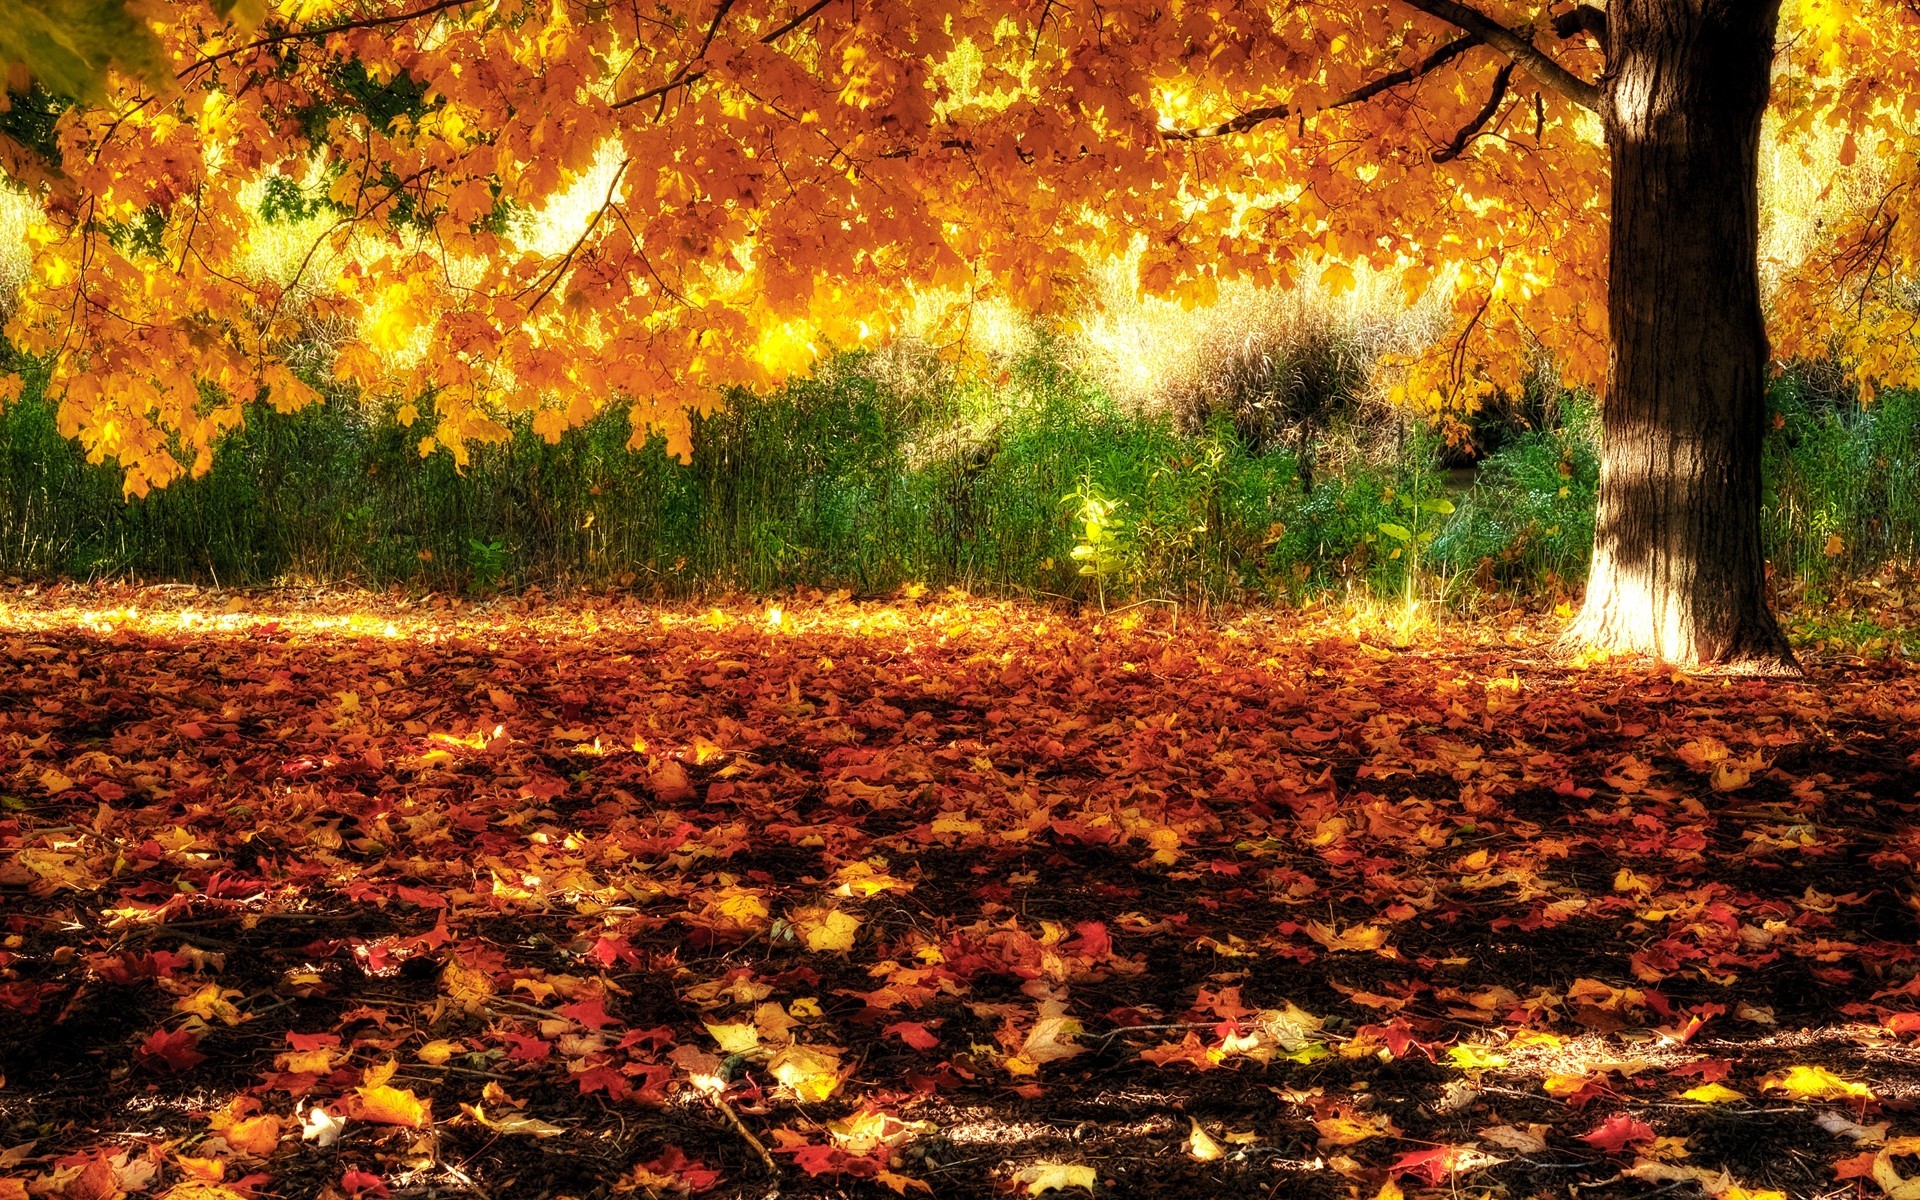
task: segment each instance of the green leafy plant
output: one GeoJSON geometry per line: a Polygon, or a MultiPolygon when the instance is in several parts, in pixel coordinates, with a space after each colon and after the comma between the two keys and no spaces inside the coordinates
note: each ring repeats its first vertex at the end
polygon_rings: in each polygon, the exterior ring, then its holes
{"type": "Polygon", "coordinates": [[[502,541],[497,538],[485,541],[478,538],[468,538],[467,556],[475,588],[484,591],[491,591],[497,588],[504,576],[510,560],[510,553],[502,541]]]}
{"type": "Polygon", "coordinates": [[[1125,502],[1107,497],[1084,475],[1075,490],[1062,499],[1072,506],[1074,523],[1078,526],[1076,543],[1071,551],[1071,557],[1080,564],[1078,574],[1094,580],[1101,610],[1106,611],[1106,581],[1124,572],[1125,565],[1124,522],[1115,515],[1125,502]]]}
{"type": "Polygon", "coordinates": [[[1410,620],[1420,606],[1420,594],[1425,588],[1423,564],[1427,554],[1442,528],[1439,518],[1451,516],[1455,511],[1455,504],[1445,497],[1421,495],[1426,472],[1416,472],[1414,476],[1415,491],[1393,498],[1405,514],[1404,522],[1382,521],[1377,526],[1379,532],[1398,545],[1388,554],[1390,559],[1404,559],[1404,618],[1410,620]]]}

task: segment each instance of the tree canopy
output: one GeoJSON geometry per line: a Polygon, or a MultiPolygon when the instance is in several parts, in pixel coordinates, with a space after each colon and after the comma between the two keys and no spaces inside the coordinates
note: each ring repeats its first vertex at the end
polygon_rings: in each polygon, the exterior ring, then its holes
{"type": "MultiPolygon", "coordinates": [[[[722,385],[772,386],[828,350],[883,340],[909,313],[1000,294],[1036,311],[1064,309],[1088,263],[1133,249],[1146,289],[1201,298],[1230,275],[1283,281],[1310,270],[1338,283],[1359,263],[1398,267],[1410,292],[1448,282],[1455,326],[1407,375],[1412,402],[1449,410],[1516,383],[1545,354],[1573,381],[1598,385],[1606,371],[1607,154],[1595,115],[1606,14],[1584,7],[1415,0],[1327,7],[1252,3],[810,3],[721,0],[647,5],[489,0],[282,0],[263,10],[38,0],[0,26],[16,117],[33,107],[25,77],[82,97],[50,122],[9,124],[8,172],[46,197],[31,273],[7,324],[13,343],[49,360],[64,432],[124,467],[132,494],[209,466],[213,444],[261,397],[284,409],[312,402],[329,378],[395,404],[427,453],[500,437],[516,412],[550,438],[615,403],[684,454],[688,413],[715,405],[722,385]],[[141,15],[154,40],[70,36],[53,57],[31,41],[35,21],[109,22],[141,15]],[[89,84],[104,56],[125,68],[89,84]]],[[[1774,341],[1786,354],[1842,348],[1865,379],[1912,383],[1910,274],[1920,13],[1870,0],[1805,0],[1777,54],[1773,100],[1782,139],[1843,128],[1842,162],[1872,168],[1862,200],[1776,288],[1774,341]]]]}

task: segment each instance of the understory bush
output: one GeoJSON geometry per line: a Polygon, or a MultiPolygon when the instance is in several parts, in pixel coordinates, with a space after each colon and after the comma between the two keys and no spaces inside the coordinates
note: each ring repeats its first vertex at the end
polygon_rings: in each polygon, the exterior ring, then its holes
{"type": "MultiPolygon", "coordinates": [[[[742,397],[695,424],[692,464],[673,461],[658,441],[634,451],[617,410],[549,445],[524,427],[502,445],[477,448],[463,473],[444,455],[418,456],[418,433],[341,398],[289,415],[258,407],[221,447],[208,474],[129,501],[111,464],[89,465],[33,389],[0,412],[0,572],[15,578],[139,577],[249,586],[312,581],[475,591],[569,583],[622,586],[655,596],[818,587],[887,594],[910,582],[1093,600],[1259,601],[1341,590],[1433,599],[1498,591],[1564,594],[1577,586],[1592,547],[1598,462],[1593,404],[1571,394],[1539,406],[1469,470],[1417,422],[1381,410],[1366,430],[1325,429],[1312,447],[1246,427],[1245,408],[1185,416],[1124,408],[1045,344],[988,379],[903,381],[896,362],[849,356],[769,397],[742,397]],[[1087,572],[1088,498],[1105,503],[1097,571],[1087,572]]],[[[1767,455],[1767,548],[1777,574],[1818,581],[1914,558],[1920,544],[1920,396],[1889,395],[1866,407],[1805,388],[1791,376],[1775,389],[1767,455]]]]}

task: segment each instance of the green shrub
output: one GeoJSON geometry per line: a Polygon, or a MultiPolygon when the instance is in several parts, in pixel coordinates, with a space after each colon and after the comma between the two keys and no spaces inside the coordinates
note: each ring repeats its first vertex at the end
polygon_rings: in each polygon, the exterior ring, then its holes
{"type": "MultiPolygon", "coordinates": [[[[1593,403],[1564,395],[1480,463],[1476,477],[1441,470],[1443,447],[1416,428],[1351,430],[1333,443],[1309,489],[1293,447],[1244,430],[1225,412],[1194,432],[1176,418],[1123,410],[1044,344],[995,379],[902,385],[883,360],[849,355],[770,397],[743,397],[694,424],[692,464],[674,462],[657,440],[636,450],[618,410],[549,444],[522,427],[505,444],[478,448],[463,472],[446,455],[418,456],[418,433],[342,398],[287,416],[259,407],[220,447],[209,475],[127,501],[112,465],[88,465],[36,388],[0,412],[0,570],[11,576],[201,580],[239,586],[306,580],[480,591],[567,582],[620,585],[659,595],[814,586],[885,594],[910,581],[1096,600],[1260,601],[1344,588],[1430,597],[1489,589],[1560,593],[1577,585],[1592,549],[1598,466],[1593,403]],[[1086,522],[1068,494],[1115,502],[1113,536],[1094,575],[1083,575],[1086,522]]],[[[1920,395],[1890,395],[1867,407],[1787,378],[1774,391],[1775,427],[1767,439],[1767,547],[1777,572],[1818,582],[1920,553],[1920,395]]]]}

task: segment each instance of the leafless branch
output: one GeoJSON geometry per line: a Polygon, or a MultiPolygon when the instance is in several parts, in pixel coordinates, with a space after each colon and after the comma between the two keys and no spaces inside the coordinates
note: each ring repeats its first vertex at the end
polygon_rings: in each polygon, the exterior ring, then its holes
{"type": "Polygon", "coordinates": [[[1458,131],[1448,145],[1432,152],[1432,161],[1438,163],[1450,161],[1457,158],[1467,149],[1497,112],[1507,93],[1515,64],[1510,60],[1501,66],[1496,76],[1488,99],[1480,111],[1458,131]]]}
{"type": "MultiPolygon", "coordinates": [[[[1359,104],[1382,93],[1411,82],[1451,61],[1484,41],[1478,34],[1470,33],[1440,47],[1416,64],[1387,74],[1316,106],[1312,111],[1326,111],[1359,104]]],[[[1168,129],[1160,131],[1164,138],[1177,141],[1224,136],[1248,131],[1267,121],[1305,114],[1310,110],[1285,104],[1254,108],[1216,125],[1192,129],[1168,129]]]]}
{"type": "MultiPolygon", "coordinates": [[[[686,71],[662,84],[612,104],[612,109],[621,109],[663,97],[677,89],[689,86],[704,78],[707,73],[704,69],[696,71],[686,71]]],[[[759,39],[762,44],[771,45],[797,29],[828,6],[833,0],[817,0],[812,5],[759,39]]],[[[706,44],[690,63],[703,57],[712,40],[720,18],[730,6],[731,0],[726,0],[708,33],[706,44]]]]}
{"type": "Polygon", "coordinates": [[[1468,33],[1476,34],[1490,46],[1506,54],[1544,85],[1584,108],[1597,111],[1600,102],[1598,86],[1574,75],[1532,44],[1527,37],[1497,22],[1475,9],[1456,0],[1403,0],[1411,7],[1447,22],[1468,33]]]}

